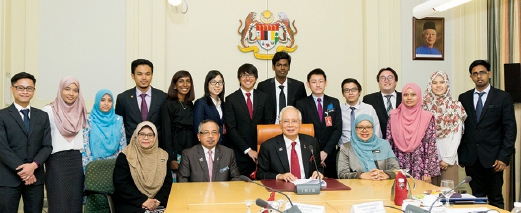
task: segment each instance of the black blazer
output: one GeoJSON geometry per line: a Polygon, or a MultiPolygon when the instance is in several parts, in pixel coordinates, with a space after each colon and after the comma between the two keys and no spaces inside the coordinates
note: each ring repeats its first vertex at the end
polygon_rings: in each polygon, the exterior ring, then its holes
{"type": "MultiPolygon", "coordinates": [[[[141,113],[139,109],[138,102],[136,99],[136,88],[134,87],[118,95],[115,107],[115,113],[123,117],[127,141],[127,145],[131,141],[131,137],[137,125],[143,121],[141,117],[141,113]]],[[[152,91],[151,102],[149,108],[149,112],[147,120],[153,123],[156,127],[158,131],[159,136],[161,136],[161,121],[160,110],[163,103],[166,99],[166,93],[160,90],[151,87],[152,91]]]]}
{"type": "Polygon", "coordinates": [[[30,131],[28,134],[20,113],[12,103],[9,107],[0,110],[0,172],[1,176],[0,181],[0,186],[15,187],[19,186],[23,181],[18,175],[15,169],[19,166],[26,163],[38,162],[41,165],[33,172],[37,180],[33,185],[39,185],[44,183],[44,171],[43,166],[48,157],[51,153],[52,149],[52,143],[49,118],[47,113],[31,106],[30,113],[30,131]]]}
{"type": "MultiPolygon", "coordinates": [[[[286,93],[287,101],[287,106],[296,106],[296,101],[307,96],[305,88],[303,82],[290,78],[287,78],[287,95],[286,93]]],[[[271,78],[263,81],[258,84],[257,89],[269,95],[269,100],[268,104],[270,104],[273,112],[273,117],[276,121],[277,107],[278,109],[277,102],[277,97],[280,95],[276,92],[275,85],[275,78],[271,78]]]]}
{"type": "MultiPolygon", "coordinates": [[[[257,176],[258,179],[275,179],[278,174],[282,174],[290,172],[290,163],[288,159],[287,151],[283,136],[282,134],[268,140],[262,144],[259,152],[257,176]]],[[[302,162],[306,177],[302,177],[302,179],[306,178],[310,178],[313,172],[316,171],[314,163],[312,159],[312,155],[316,157],[317,165],[319,170],[323,175],[324,171],[320,162],[320,150],[314,148],[313,153],[310,150],[310,144],[314,147],[319,147],[319,145],[316,138],[303,134],[299,134],[300,146],[302,158],[302,162]]]]}
{"type": "MultiPolygon", "coordinates": [[[[182,155],[182,159],[178,174],[178,182],[209,182],[208,162],[206,160],[206,154],[203,149],[202,145],[196,145],[188,149],[183,150],[182,155]]],[[[215,149],[212,176],[212,181],[238,181],[239,180],[240,173],[236,163],[234,151],[222,145],[217,145],[215,149]]]]}
{"type": "Polygon", "coordinates": [[[311,123],[314,125],[315,137],[317,138],[320,145],[320,151],[325,151],[331,157],[335,158],[337,157],[332,155],[336,149],[336,144],[338,144],[340,138],[342,133],[342,118],[340,105],[338,99],[325,95],[324,96],[322,101],[323,107],[323,119],[320,123],[317,107],[311,94],[310,96],[304,98],[297,101],[296,106],[300,111],[302,115],[302,123],[311,123]],[[327,115],[331,116],[333,124],[329,127],[327,127],[325,121],[326,113],[327,111],[327,115]],[[328,112],[327,108],[330,104],[334,105],[332,111],[328,112]]]}
{"type": "MultiPolygon", "coordinates": [[[[113,197],[114,206],[117,213],[138,212],[142,212],[146,211],[140,206],[149,198],[140,192],[134,182],[131,175],[129,166],[128,162],[124,153],[120,153],[117,158],[113,174],[113,183],[115,191],[114,190],[113,197]]],[[[172,184],[172,176],[167,163],[165,168],[167,171],[166,176],[164,179],[163,185],[154,198],[160,201],[160,206],[166,207],[172,184]]]]}
{"type": "Polygon", "coordinates": [[[478,157],[484,168],[492,168],[495,160],[499,160],[508,165],[513,154],[517,131],[513,103],[510,94],[501,90],[491,87],[483,108],[479,121],[476,120],[476,114],[473,99],[474,89],[461,94],[458,98],[468,115],[465,121],[465,129],[458,150],[459,165],[468,166],[474,165],[478,157]]]}
{"type": "MultiPolygon", "coordinates": [[[[382,138],[384,138],[385,140],[386,134],[386,130],[389,116],[387,114],[383,98],[382,99],[382,94],[379,90],[379,92],[372,93],[364,96],[363,98],[363,102],[372,105],[376,112],[380,123],[380,126],[382,134],[382,138]]],[[[396,105],[393,109],[397,108],[401,103],[402,101],[402,93],[400,92],[396,92],[397,94],[396,101],[396,105]]]]}
{"type": "Polygon", "coordinates": [[[198,128],[201,121],[208,119],[215,121],[219,125],[220,135],[219,144],[223,144],[223,126],[225,123],[225,113],[226,105],[224,101],[225,100],[221,100],[221,107],[223,115],[222,118],[220,117],[216,107],[211,100],[206,97],[201,97],[195,101],[193,115],[193,120],[194,132],[197,136],[198,132],[198,128]],[[212,105],[208,105],[208,101],[212,102],[212,105]]]}
{"type": "Polygon", "coordinates": [[[256,151],[257,149],[257,124],[272,124],[274,121],[271,105],[267,104],[268,100],[268,95],[257,90],[252,90],[253,94],[253,119],[250,118],[246,102],[241,89],[240,89],[226,97],[226,107],[225,120],[227,127],[227,132],[233,144],[233,147],[236,151],[236,157],[237,161],[251,161],[250,157],[246,154],[244,154],[244,151],[249,148],[256,151]]]}

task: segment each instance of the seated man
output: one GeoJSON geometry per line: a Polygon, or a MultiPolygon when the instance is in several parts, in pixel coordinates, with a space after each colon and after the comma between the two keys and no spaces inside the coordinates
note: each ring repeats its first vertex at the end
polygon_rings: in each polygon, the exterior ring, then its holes
{"type": "Polygon", "coordinates": [[[202,121],[199,125],[197,138],[201,143],[201,145],[196,145],[191,148],[187,149],[182,152],[181,163],[179,170],[179,174],[178,178],[179,182],[207,182],[220,181],[239,180],[240,173],[236,163],[234,151],[222,145],[218,145],[220,133],[218,124],[212,120],[208,119],[202,121]]]}
{"type": "Polygon", "coordinates": [[[319,156],[319,145],[316,138],[306,135],[298,133],[302,120],[302,116],[299,110],[292,106],[287,106],[280,111],[280,124],[283,134],[274,137],[268,140],[261,145],[258,160],[258,164],[257,179],[276,179],[288,181],[293,181],[297,179],[318,178],[318,174],[322,178],[323,169],[319,162],[318,167],[318,173],[311,157],[319,156]],[[314,147],[311,153],[311,144],[314,147]]]}

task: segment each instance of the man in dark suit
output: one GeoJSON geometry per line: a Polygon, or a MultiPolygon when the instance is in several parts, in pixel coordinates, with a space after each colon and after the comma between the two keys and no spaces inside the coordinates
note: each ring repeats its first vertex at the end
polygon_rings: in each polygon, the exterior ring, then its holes
{"type": "Polygon", "coordinates": [[[202,145],[196,145],[191,148],[187,149],[182,152],[182,159],[179,171],[178,182],[209,182],[220,181],[239,180],[240,173],[236,163],[235,156],[232,150],[222,145],[218,145],[220,133],[218,124],[215,121],[207,119],[209,120],[204,120],[199,124],[197,136],[202,145]],[[209,172],[211,169],[211,178],[209,172]]]}
{"type": "Polygon", "coordinates": [[[297,80],[292,78],[288,78],[287,75],[290,70],[291,56],[286,52],[283,51],[275,53],[275,54],[272,60],[272,68],[275,73],[275,77],[267,79],[263,81],[258,84],[257,89],[269,95],[269,100],[268,104],[271,104],[271,108],[273,109],[273,115],[276,119],[275,123],[278,123],[278,119],[280,110],[286,106],[295,106],[296,101],[307,96],[305,88],[303,82],[297,80]]]}
{"type": "Polygon", "coordinates": [[[322,178],[323,169],[321,165],[317,166],[320,173],[317,173],[315,165],[311,159],[319,155],[319,151],[315,147],[320,147],[316,138],[306,135],[298,133],[302,122],[302,115],[294,106],[289,106],[280,111],[280,124],[283,134],[274,137],[263,143],[259,151],[257,179],[276,179],[290,181],[309,178],[316,179],[319,174],[322,178]],[[313,154],[311,151],[311,144],[313,147],[313,154]]]}
{"type": "Polygon", "coordinates": [[[472,190],[474,196],[481,197],[487,196],[489,204],[500,208],[504,208],[504,200],[502,195],[503,175],[503,171],[508,165],[513,154],[517,131],[513,103],[510,94],[490,86],[489,79],[491,75],[490,64],[483,60],[477,60],[472,62],[469,68],[470,76],[476,87],[460,95],[459,99],[468,115],[468,117],[465,121],[465,129],[458,150],[459,165],[465,168],[466,174],[472,177],[472,181],[469,184],[472,190]]]}
{"type": "Polygon", "coordinates": [[[388,67],[380,69],[377,75],[377,81],[379,85],[380,91],[370,94],[363,96],[363,102],[372,105],[376,112],[379,120],[382,134],[382,138],[386,139],[386,131],[389,115],[390,110],[394,109],[401,104],[402,98],[402,93],[395,90],[398,80],[398,75],[392,68],[388,67]]]}
{"type": "Polygon", "coordinates": [[[9,213],[17,213],[21,195],[23,197],[24,209],[25,212],[42,212],[44,193],[44,171],[43,166],[52,150],[52,145],[50,128],[50,124],[47,113],[30,106],[30,101],[33,97],[35,89],[35,80],[34,76],[28,73],[22,72],[15,75],[11,78],[11,91],[15,100],[11,106],[0,110],[0,212],[9,213]]]}
{"type": "Polygon", "coordinates": [[[267,104],[268,100],[268,95],[253,88],[258,77],[258,72],[255,66],[251,64],[244,64],[238,68],[237,77],[240,84],[240,89],[226,97],[225,121],[228,135],[231,139],[237,162],[241,175],[249,176],[256,170],[257,154],[257,124],[272,124],[274,121],[271,105],[267,104]]]}
{"type": "Polygon", "coordinates": [[[325,72],[320,69],[313,69],[307,76],[307,81],[306,85],[311,89],[312,93],[311,95],[305,98],[298,100],[296,104],[296,108],[303,112],[302,117],[302,123],[312,123],[314,127],[315,136],[318,140],[320,147],[320,161],[325,170],[324,175],[329,178],[337,178],[336,165],[337,145],[342,133],[342,118],[340,105],[338,99],[325,95],[324,91],[327,85],[327,80],[325,72]]]}
{"type": "MultiPolygon", "coordinates": [[[[156,125],[159,136],[158,138],[161,138],[161,124],[160,109],[163,103],[166,99],[166,93],[160,90],[151,87],[151,83],[153,75],[153,63],[145,59],[137,59],[132,62],[131,67],[131,75],[137,86],[118,94],[115,109],[115,113],[123,117],[127,140],[127,143],[130,143],[132,135],[137,125],[143,121],[149,121],[156,125]]],[[[159,141],[160,147],[165,147],[161,145],[163,141],[159,141]]]]}

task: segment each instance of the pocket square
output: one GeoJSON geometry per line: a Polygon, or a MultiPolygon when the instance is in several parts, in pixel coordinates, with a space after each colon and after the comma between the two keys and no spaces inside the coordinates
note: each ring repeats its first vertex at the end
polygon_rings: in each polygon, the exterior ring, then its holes
{"type": "Polygon", "coordinates": [[[222,173],[230,169],[229,168],[227,165],[225,168],[221,168],[219,171],[221,172],[219,173],[222,173]]]}

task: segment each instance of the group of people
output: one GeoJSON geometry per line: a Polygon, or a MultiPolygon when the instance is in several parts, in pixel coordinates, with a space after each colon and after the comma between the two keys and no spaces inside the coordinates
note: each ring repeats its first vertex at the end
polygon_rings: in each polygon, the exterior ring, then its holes
{"type": "Polygon", "coordinates": [[[414,178],[435,184],[444,179],[458,180],[457,165],[465,167],[466,173],[474,179],[470,184],[475,195],[489,197],[490,204],[502,207],[501,187],[503,183],[502,174],[512,155],[516,134],[516,127],[512,102],[508,94],[489,85],[490,66],[486,61],[476,60],[469,67],[470,76],[477,87],[460,95],[458,102],[450,96],[450,82],[447,74],[439,71],[432,74],[423,97],[420,87],[413,83],[407,83],[399,93],[395,89],[399,77],[391,67],[381,69],[376,78],[381,91],[364,96],[361,101],[362,87],[356,79],[345,79],[341,86],[345,102],[324,94],[328,78],[323,70],[315,69],[308,73],[306,83],[287,77],[292,58],[285,52],[277,52],[271,61],[275,76],[259,83],[255,90],[258,72],[253,64],[242,64],[236,73],[240,88],[224,98],[224,76],[216,69],[207,73],[204,84],[204,96],[196,100],[191,74],[187,71],[178,71],[173,76],[167,93],[152,87],[153,63],[144,59],[137,59],[131,63],[131,76],[137,86],[118,94],[115,106],[112,91],[104,89],[97,92],[92,110],[88,116],[78,80],[73,77],[64,77],[60,82],[56,100],[40,110],[29,105],[35,91],[36,79],[30,73],[21,72],[11,78],[11,91],[15,99],[12,105],[0,111],[0,173],[5,174],[0,180],[0,212],[17,212],[19,199],[23,196],[25,212],[41,212],[43,204],[43,186],[45,181],[50,212],[81,212],[83,202],[84,170],[86,165],[95,160],[116,158],[113,181],[115,190],[113,197],[117,212],[152,212],[166,207],[172,182],[203,182],[238,180],[243,175],[258,179],[276,179],[288,181],[303,178],[357,178],[375,180],[394,178],[396,169],[406,169],[414,178]],[[280,124],[283,133],[267,141],[257,151],[257,124],[280,124]],[[313,123],[315,137],[298,133],[302,123],[313,123]],[[312,91],[308,97],[304,84],[312,91]],[[316,158],[318,165],[312,164],[311,158],[316,158]]]}

